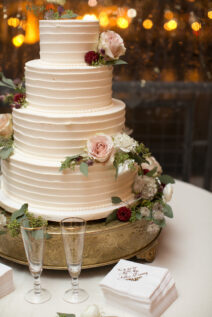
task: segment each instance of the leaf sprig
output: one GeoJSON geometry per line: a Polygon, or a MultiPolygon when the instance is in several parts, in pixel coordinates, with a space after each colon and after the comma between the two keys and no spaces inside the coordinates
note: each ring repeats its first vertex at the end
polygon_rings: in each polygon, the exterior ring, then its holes
{"type": "Polygon", "coordinates": [[[66,158],[62,163],[61,161],[60,171],[62,171],[68,168],[69,168],[72,170],[74,170],[77,165],[80,167],[80,170],[83,175],[88,176],[88,167],[92,165],[93,165],[94,162],[93,159],[88,157],[89,156],[83,155],[72,155],[74,156],[66,157],[66,158]]]}
{"type": "MultiPolygon", "coordinates": [[[[12,237],[17,237],[15,236],[19,235],[20,231],[21,222],[24,220],[27,226],[34,228],[38,227],[47,226],[48,224],[48,222],[46,220],[39,216],[40,217],[36,217],[32,214],[28,212],[28,204],[23,204],[19,210],[15,211],[12,215],[10,219],[10,221],[7,225],[8,230],[12,237]]],[[[45,239],[49,239],[51,236],[47,233],[45,237],[47,238],[45,239]]],[[[39,238],[39,236],[36,237],[39,238]]]]}
{"type": "Polygon", "coordinates": [[[13,139],[12,137],[8,138],[6,138],[0,137],[0,159],[4,159],[3,160],[7,159],[12,155],[14,150],[13,145],[13,139]]]}

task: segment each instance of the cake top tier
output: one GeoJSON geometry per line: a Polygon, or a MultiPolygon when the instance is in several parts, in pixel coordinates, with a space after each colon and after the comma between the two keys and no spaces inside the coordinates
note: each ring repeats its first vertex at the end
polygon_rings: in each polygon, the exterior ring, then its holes
{"type": "Polygon", "coordinates": [[[97,50],[99,35],[99,21],[69,20],[40,20],[40,56],[43,61],[47,61],[51,63],[60,64],[79,64],[84,63],[84,57],[87,51],[97,50]]]}

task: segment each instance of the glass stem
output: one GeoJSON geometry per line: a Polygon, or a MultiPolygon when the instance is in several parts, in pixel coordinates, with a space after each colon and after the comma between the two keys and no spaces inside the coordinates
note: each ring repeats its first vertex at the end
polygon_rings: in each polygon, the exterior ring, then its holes
{"type": "Polygon", "coordinates": [[[78,295],[79,285],[79,279],[77,277],[73,277],[75,278],[72,278],[71,283],[72,281],[72,285],[73,293],[74,295],[78,295]]]}
{"type": "Polygon", "coordinates": [[[36,295],[40,295],[41,291],[40,276],[41,275],[33,275],[34,281],[34,294],[36,295]]]}

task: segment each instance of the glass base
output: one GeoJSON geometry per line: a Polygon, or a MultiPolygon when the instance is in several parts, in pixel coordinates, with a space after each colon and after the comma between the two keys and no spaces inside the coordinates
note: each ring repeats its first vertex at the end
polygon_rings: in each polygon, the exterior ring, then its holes
{"type": "Polygon", "coordinates": [[[36,294],[34,293],[34,289],[32,289],[26,293],[25,298],[26,301],[33,304],[39,304],[43,303],[47,301],[51,298],[51,294],[45,289],[41,289],[41,290],[40,294],[36,294]]]}
{"type": "Polygon", "coordinates": [[[76,290],[74,293],[73,289],[70,289],[66,291],[63,298],[64,300],[65,301],[69,303],[75,304],[83,302],[87,300],[89,296],[85,290],[81,289],[79,289],[77,294],[76,295],[76,290]]]}

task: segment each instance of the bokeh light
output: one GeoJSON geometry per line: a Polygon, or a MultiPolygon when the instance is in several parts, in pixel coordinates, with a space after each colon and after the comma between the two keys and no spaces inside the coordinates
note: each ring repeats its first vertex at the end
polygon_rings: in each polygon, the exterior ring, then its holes
{"type": "Polygon", "coordinates": [[[20,22],[21,21],[17,18],[14,18],[12,17],[8,19],[8,25],[14,27],[14,28],[18,26],[19,26],[20,22]]]}
{"type": "Polygon", "coordinates": [[[167,31],[171,31],[175,30],[178,26],[177,21],[173,19],[171,19],[171,20],[165,23],[164,25],[164,29],[167,31]]]}
{"type": "Polygon", "coordinates": [[[83,16],[83,20],[88,21],[97,21],[98,19],[96,15],[94,14],[86,14],[83,16]]]}
{"type": "Polygon", "coordinates": [[[94,7],[98,4],[97,1],[98,0],[89,0],[88,3],[88,4],[90,7],[94,7]]]}
{"type": "Polygon", "coordinates": [[[12,38],[12,42],[14,46],[19,47],[24,43],[25,38],[23,34],[18,34],[20,35],[16,35],[16,36],[12,38]]]}
{"type": "Polygon", "coordinates": [[[103,27],[107,27],[109,24],[109,20],[108,16],[106,12],[101,12],[99,16],[99,21],[101,26],[103,27]]]}
{"type": "Polygon", "coordinates": [[[127,14],[129,18],[135,18],[137,16],[137,12],[136,9],[130,8],[132,9],[128,9],[127,14]]]}
{"type": "Polygon", "coordinates": [[[164,13],[164,17],[168,20],[169,20],[173,19],[174,15],[172,11],[168,10],[167,9],[164,13]]]}
{"type": "Polygon", "coordinates": [[[208,18],[211,19],[212,19],[212,10],[208,11],[208,18]]]}
{"type": "Polygon", "coordinates": [[[124,29],[128,28],[129,24],[128,20],[124,17],[119,17],[117,20],[117,26],[120,28],[124,29]]]}
{"type": "Polygon", "coordinates": [[[191,27],[194,31],[198,32],[201,28],[201,23],[200,23],[196,21],[197,22],[193,22],[191,25],[191,27]]]}
{"type": "Polygon", "coordinates": [[[153,23],[151,19],[145,19],[143,22],[143,27],[146,29],[151,29],[153,27],[153,23]]]}

